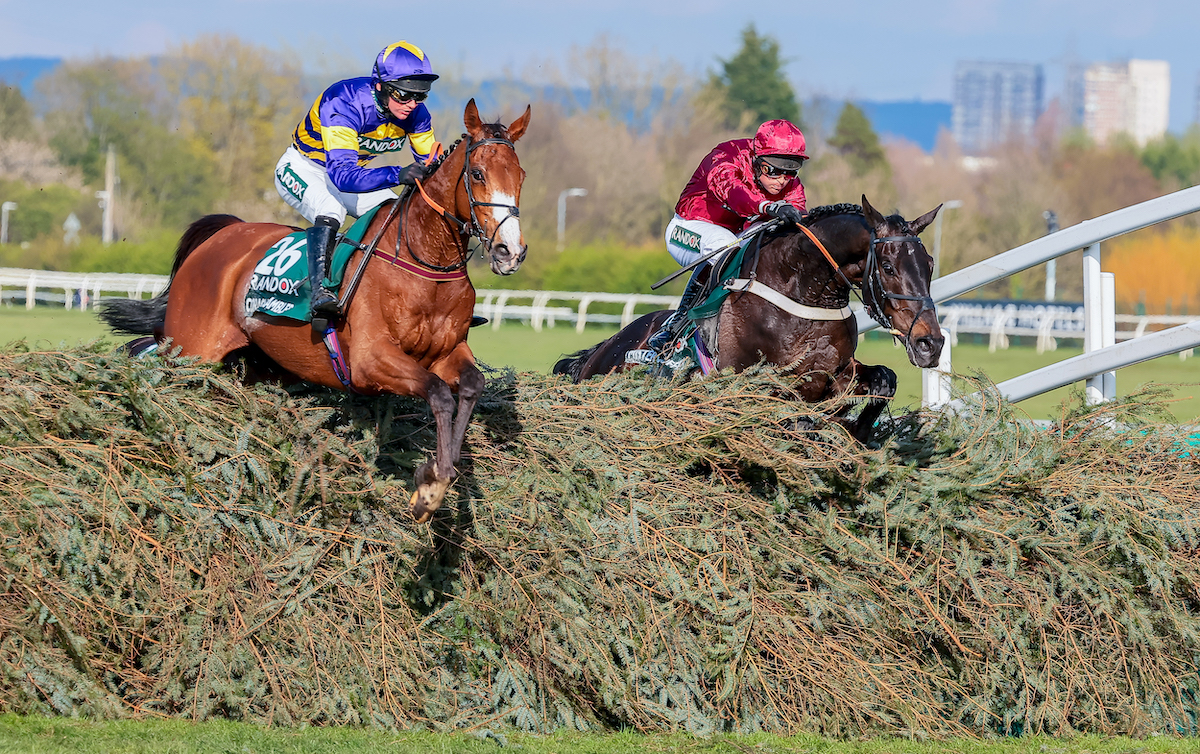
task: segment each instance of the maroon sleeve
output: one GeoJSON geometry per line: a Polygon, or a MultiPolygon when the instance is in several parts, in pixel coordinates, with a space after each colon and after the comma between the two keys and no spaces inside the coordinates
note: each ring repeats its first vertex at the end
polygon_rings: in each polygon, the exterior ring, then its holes
{"type": "Polygon", "coordinates": [[[726,161],[714,166],[708,176],[708,185],[710,192],[732,211],[744,219],[759,213],[761,198],[747,184],[746,179],[738,165],[730,161],[726,161]]]}

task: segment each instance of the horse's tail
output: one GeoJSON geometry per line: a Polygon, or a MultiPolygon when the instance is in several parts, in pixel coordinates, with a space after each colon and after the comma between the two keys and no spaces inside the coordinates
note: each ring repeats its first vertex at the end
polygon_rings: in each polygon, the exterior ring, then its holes
{"type": "Polygon", "coordinates": [[[157,296],[150,299],[110,299],[98,303],[98,315],[114,332],[137,335],[152,335],[160,331],[164,323],[171,281],[186,257],[197,247],[221,229],[242,221],[235,216],[223,214],[206,215],[193,223],[184,231],[177,248],[167,288],[157,296]]]}
{"type": "Polygon", "coordinates": [[[582,378],[582,369],[591,356],[608,341],[604,341],[587,349],[578,351],[558,361],[551,370],[553,374],[567,375],[571,377],[572,381],[578,383],[582,378]]]}
{"type": "Polygon", "coordinates": [[[136,335],[153,335],[157,328],[161,328],[165,320],[168,291],[164,292],[158,296],[147,300],[139,299],[117,298],[100,301],[97,305],[99,318],[117,333],[136,335]]]}

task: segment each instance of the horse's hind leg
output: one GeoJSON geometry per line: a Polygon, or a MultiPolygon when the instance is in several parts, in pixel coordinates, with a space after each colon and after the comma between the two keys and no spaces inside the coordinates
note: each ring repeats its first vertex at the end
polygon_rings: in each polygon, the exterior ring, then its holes
{"type": "Polygon", "coordinates": [[[835,381],[832,386],[836,392],[842,392],[849,388],[849,395],[866,397],[864,404],[856,417],[851,419],[841,415],[849,411],[848,406],[833,419],[846,428],[859,442],[864,443],[871,438],[876,421],[890,400],[894,397],[897,386],[897,376],[890,368],[880,365],[866,366],[854,359],[835,381]]]}

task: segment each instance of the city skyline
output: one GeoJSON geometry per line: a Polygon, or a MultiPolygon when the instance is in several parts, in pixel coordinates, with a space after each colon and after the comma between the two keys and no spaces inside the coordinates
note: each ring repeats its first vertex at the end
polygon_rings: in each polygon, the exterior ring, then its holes
{"type": "Polygon", "coordinates": [[[571,53],[603,42],[632,63],[653,69],[675,62],[689,75],[703,76],[737,51],[747,24],[779,41],[788,76],[799,96],[882,101],[953,101],[954,68],[959,60],[1000,60],[1039,65],[1045,70],[1045,102],[1063,95],[1068,66],[1134,59],[1166,60],[1174,77],[1169,128],[1179,133],[1196,119],[1196,105],[1190,91],[1200,72],[1200,49],[1192,38],[1200,23],[1200,3],[1164,0],[1142,3],[1135,14],[1117,0],[912,0],[898,13],[895,5],[857,0],[841,3],[784,3],[765,0],[752,7],[723,0],[610,1],[602,7],[582,0],[512,0],[504,5],[468,0],[453,4],[453,15],[418,16],[416,10],[394,14],[395,21],[364,21],[365,8],[338,0],[210,0],[202,9],[142,0],[128,0],[116,7],[66,0],[51,24],[43,8],[24,0],[0,0],[0,58],[27,56],[76,57],[154,55],[205,33],[233,34],[249,42],[300,56],[311,72],[340,74],[363,68],[383,45],[407,37],[426,49],[440,69],[470,79],[513,77],[530,79],[570,65],[571,53]]]}

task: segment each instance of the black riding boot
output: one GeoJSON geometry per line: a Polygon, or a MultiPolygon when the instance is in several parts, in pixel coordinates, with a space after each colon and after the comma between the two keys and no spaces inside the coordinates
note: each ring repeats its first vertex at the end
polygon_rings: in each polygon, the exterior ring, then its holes
{"type": "Polygon", "coordinates": [[[325,323],[339,316],[337,297],[323,286],[323,281],[327,274],[329,259],[332,254],[336,233],[341,224],[333,217],[319,216],[307,231],[307,238],[311,308],[314,329],[324,330],[325,323]]]}
{"type": "Polygon", "coordinates": [[[677,308],[651,337],[647,340],[647,347],[662,355],[663,350],[677,338],[688,322],[687,312],[697,303],[697,299],[707,280],[709,265],[705,264],[695,269],[689,279],[677,308]]]}

